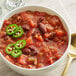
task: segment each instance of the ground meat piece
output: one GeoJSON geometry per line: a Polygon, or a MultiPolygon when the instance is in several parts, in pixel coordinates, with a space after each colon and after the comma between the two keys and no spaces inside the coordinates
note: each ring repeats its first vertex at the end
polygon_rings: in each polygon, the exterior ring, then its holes
{"type": "Polygon", "coordinates": [[[56,34],[55,32],[51,32],[49,35],[49,38],[50,40],[54,38],[56,34]]]}
{"type": "Polygon", "coordinates": [[[7,41],[8,43],[11,42],[9,43],[14,43],[16,42],[12,39],[13,38],[7,35],[4,37],[4,41],[7,41]]]}
{"type": "Polygon", "coordinates": [[[45,33],[44,35],[44,39],[45,41],[49,39],[49,40],[53,39],[56,34],[55,32],[51,32],[49,33],[45,33]]]}
{"type": "Polygon", "coordinates": [[[33,34],[35,30],[36,29],[31,29],[27,32],[26,36],[29,37],[32,35],[33,35],[33,34]]]}
{"type": "Polygon", "coordinates": [[[18,19],[20,19],[20,18],[18,18],[19,17],[19,14],[16,14],[11,17],[11,18],[8,19],[9,21],[14,23],[14,22],[17,22],[18,19]],[[18,18],[18,19],[17,19],[18,18]]]}
{"type": "Polygon", "coordinates": [[[55,26],[58,25],[58,27],[61,23],[60,19],[55,15],[51,17],[48,21],[51,25],[55,26]]]}
{"type": "Polygon", "coordinates": [[[9,36],[7,34],[4,38],[5,41],[9,39],[9,36]]]}
{"type": "Polygon", "coordinates": [[[44,19],[44,17],[42,17],[38,19],[37,23],[39,23],[43,21],[44,19]]]}
{"type": "MultiPolygon", "coordinates": [[[[7,33],[0,30],[0,39],[3,39],[6,44],[6,42],[7,40],[9,44],[9,42],[14,43],[14,42],[11,38],[11,36],[9,36],[6,34],[7,33]]],[[[0,42],[1,42],[1,41],[0,40],[0,42]]]]}
{"type": "Polygon", "coordinates": [[[54,26],[53,28],[51,25],[47,27],[46,28],[49,33],[54,30],[54,26]]]}
{"type": "Polygon", "coordinates": [[[0,30],[0,38],[2,38],[6,36],[6,32],[4,32],[0,30]]]}

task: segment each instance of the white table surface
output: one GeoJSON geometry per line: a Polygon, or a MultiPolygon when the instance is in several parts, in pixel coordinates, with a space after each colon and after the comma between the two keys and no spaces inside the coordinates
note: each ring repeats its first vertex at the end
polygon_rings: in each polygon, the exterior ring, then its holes
{"type": "MultiPolygon", "coordinates": [[[[40,4],[42,5],[50,7],[50,6],[58,11],[62,14],[63,13],[63,15],[68,22],[70,29],[71,27],[71,32],[76,32],[76,28],[74,27],[76,27],[75,22],[76,24],[76,0],[67,0],[69,1],[65,0],[61,0],[63,5],[62,4],[62,8],[59,4],[59,2],[56,2],[59,0],[49,0],[48,2],[48,0],[47,1],[46,3],[40,4]],[[67,14],[64,13],[62,12],[64,12],[63,9],[65,7],[66,10],[65,11],[67,11],[68,15],[69,13],[70,18],[67,16],[69,15],[65,16],[67,14]],[[51,3],[49,2],[50,1],[51,1],[51,3]],[[64,7],[63,6],[64,4],[64,7]]],[[[1,59],[0,62],[0,76],[23,76],[15,72],[6,66],[2,61],[1,59]]],[[[57,66],[59,67],[47,75],[48,76],[61,76],[61,74],[63,70],[62,69],[64,68],[66,61],[64,62],[59,66],[57,66]]],[[[73,60],[73,61],[69,68],[67,76],[76,76],[76,60],[73,60]]],[[[2,8],[3,8],[3,13],[1,17],[3,17],[5,14],[5,13],[10,12],[3,7],[2,8]]],[[[4,1],[5,0],[0,0],[0,6],[5,6],[3,5],[4,3],[3,4],[4,1]]],[[[33,2],[36,4],[38,3],[33,2]]],[[[33,0],[31,0],[29,0],[31,1],[33,0]]],[[[34,0],[35,1],[37,0],[34,0]]],[[[1,18],[0,19],[1,21],[1,18]]]]}

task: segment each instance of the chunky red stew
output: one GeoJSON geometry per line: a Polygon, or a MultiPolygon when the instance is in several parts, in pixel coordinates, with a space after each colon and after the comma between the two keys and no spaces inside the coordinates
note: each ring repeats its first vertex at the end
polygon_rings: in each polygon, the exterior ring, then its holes
{"type": "Polygon", "coordinates": [[[28,10],[29,11],[25,11],[14,15],[8,19],[4,21],[2,28],[0,30],[0,50],[3,55],[7,60],[16,65],[21,67],[26,68],[32,69],[41,68],[52,64],[58,60],[64,53],[65,52],[68,45],[68,36],[66,31],[65,28],[64,28],[62,23],[58,16],[54,15],[51,15],[47,13],[43,12],[36,11],[32,11],[28,10]]]}

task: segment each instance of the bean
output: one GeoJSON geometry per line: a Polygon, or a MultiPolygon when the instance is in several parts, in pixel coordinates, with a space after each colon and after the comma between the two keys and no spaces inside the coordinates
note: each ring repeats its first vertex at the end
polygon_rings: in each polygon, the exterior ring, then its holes
{"type": "Polygon", "coordinates": [[[23,31],[27,31],[30,30],[30,26],[28,25],[22,25],[22,28],[25,30],[23,31]]]}
{"type": "Polygon", "coordinates": [[[46,27],[43,26],[46,26],[42,23],[39,23],[38,25],[40,30],[42,34],[46,33],[47,31],[46,27]]]}
{"type": "Polygon", "coordinates": [[[28,55],[32,54],[31,53],[31,50],[27,48],[23,49],[23,54],[28,55]]]}

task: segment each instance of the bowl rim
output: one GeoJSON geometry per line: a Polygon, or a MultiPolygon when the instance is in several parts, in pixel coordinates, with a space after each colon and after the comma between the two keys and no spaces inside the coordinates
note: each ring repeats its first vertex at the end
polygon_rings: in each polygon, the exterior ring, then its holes
{"type": "Polygon", "coordinates": [[[0,51],[0,55],[3,59],[5,61],[9,64],[13,66],[14,67],[18,68],[19,69],[25,70],[32,71],[44,70],[49,68],[55,65],[61,61],[65,54],[67,54],[67,53],[69,50],[71,40],[71,36],[70,29],[68,25],[68,24],[63,16],[58,12],[52,8],[40,5],[24,5],[26,6],[22,6],[15,9],[11,11],[2,18],[2,23],[0,24],[3,24],[3,22],[6,17],[6,16],[15,11],[22,8],[31,7],[33,6],[34,7],[44,8],[52,11],[56,14],[60,16],[63,21],[64,21],[66,25],[65,25],[68,29],[68,45],[66,50],[63,55],[62,55],[60,59],[57,60],[57,61],[50,65],[42,67],[43,68],[32,69],[24,68],[16,65],[7,60],[1,53],[0,51]]]}

